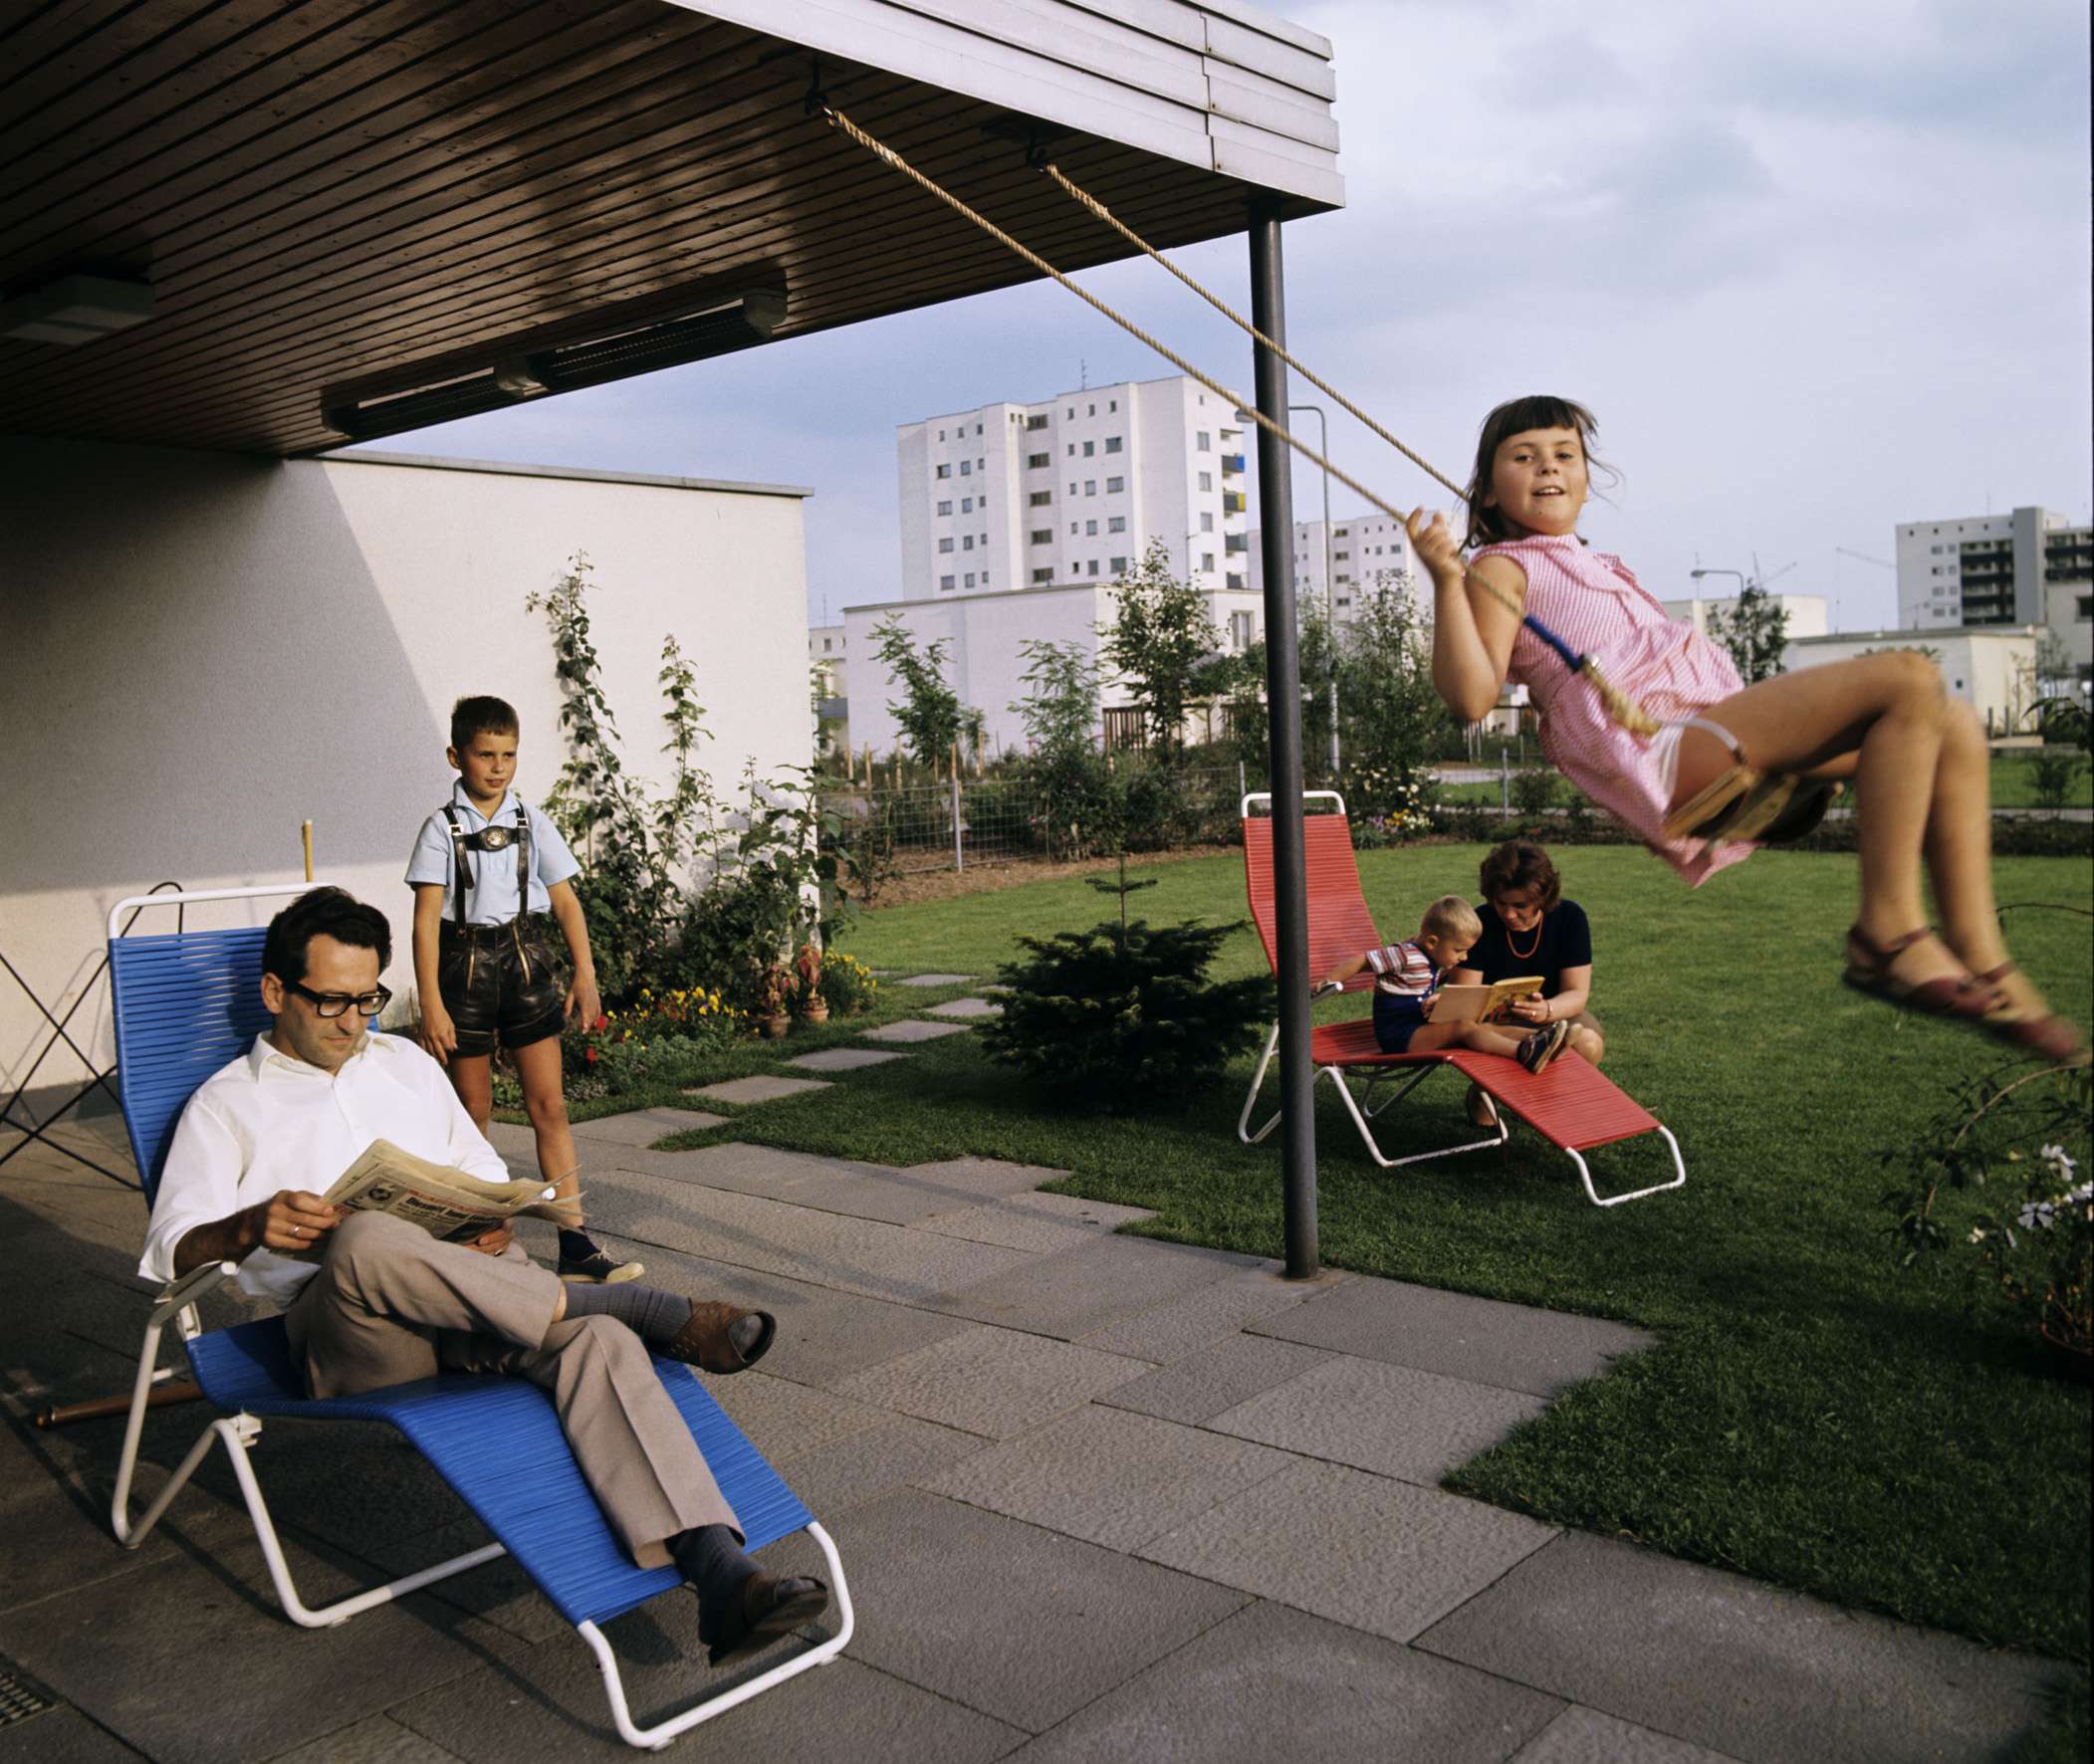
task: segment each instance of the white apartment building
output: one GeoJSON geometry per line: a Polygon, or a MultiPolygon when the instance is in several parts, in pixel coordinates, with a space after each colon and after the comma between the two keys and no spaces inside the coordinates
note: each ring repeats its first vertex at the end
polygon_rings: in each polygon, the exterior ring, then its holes
{"type": "Polygon", "coordinates": [[[1895,528],[1900,623],[1912,631],[1993,626],[2045,626],[2062,644],[2083,691],[2094,678],[2094,528],[2070,525],[2065,517],[2031,505],[2003,515],[1909,523],[1895,528]]]}
{"type": "MultiPolygon", "coordinates": [[[[1769,598],[1787,615],[1786,636],[1789,641],[1826,636],[1830,633],[1827,601],[1824,596],[1797,594],[1769,594],[1769,598]]],[[[1735,608],[1736,596],[1725,598],[1693,597],[1661,600],[1660,604],[1669,617],[1693,624],[1696,630],[1706,636],[1709,631],[1708,620],[1711,613],[1719,611],[1728,612],[1735,608]]]]}
{"type": "MultiPolygon", "coordinates": [[[[1359,602],[1385,578],[1389,588],[1416,594],[1424,584],[1425,578],[1402,523],[1382,516],[1335,520],[1327,526],[1321,520],[1294,523],[1294,580],[1297,605],[1327,607],[1341,624],[1356,616],[1359,602]]],[[[1263,593],[1262,530],[1253,528],[1248,536],[1249,585],[1263,593]]],[[[1430,596],[1420,598],[1425,615],[1430,617],[1430,596]]]]}
{"type": "Polygon", "coordinates": [[[1185,376],[1088,388],[1035,403],[1007,403],[903,425],[897,431],[903,598],[908,600],[1114,579],[1136,563],[1149,540],[1162,541],[1179,574],[1212,590],[1245,586],[1245,436],[1233,408],[1185,376]]]}
{"type": "Polygon", "coordinates": [[[2040,626],[1988,626],[1844,632],[1798,638],[1793,632],[1783,654],[1783,666],[1789,673],[1886,649],[1920,649],[1935,657],[1948,691],[1977,710],[1991,735],[2020,732],[2037,697],[2036,650],[2040,626]]]}

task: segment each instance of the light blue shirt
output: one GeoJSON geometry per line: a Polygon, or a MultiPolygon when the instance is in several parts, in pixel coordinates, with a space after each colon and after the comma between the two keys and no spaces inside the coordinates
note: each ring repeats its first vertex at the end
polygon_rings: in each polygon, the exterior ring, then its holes
{"type": "MultiPolygon", "coordinates": [[[[475,925],[506,925],[518,912],[517,844],[500,851],[466,851],[467,874],[475,879],[467,892],[466,921],[475,925]]],[[[556,827],[543,812],[526,804],[533,858],[526,912],[539,913],[550,911],[550,887],[578,875],[581,867],[556,827]]],[[[443,914],[447,921],[455,919],[455,864],[449,824],[441,809],[428,817],[418,834],[404,878],[409,885],[441,884],[444,889],[443,914]]],[[[454,787],[451,800],[461,828],[469,835],[495,823],[514,828],[518,799],[512,789],[491,816],[482,815],[470,802],[461,779],[454,787]]]]}

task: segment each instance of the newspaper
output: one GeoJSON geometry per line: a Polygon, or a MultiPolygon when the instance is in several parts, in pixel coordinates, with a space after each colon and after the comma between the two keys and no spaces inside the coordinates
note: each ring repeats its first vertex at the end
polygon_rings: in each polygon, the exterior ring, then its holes
{"type": "Polygon", "coordinates": [[[1514,998],[1538,993],[1545,983],[1543,977],[1518,977],[1488,985],[1455,985],[1439,988],[1431,1018],[1436,1023],[1477,1021],[1490,1022],[1504,1015],[1506,1005],[1514,998]]]}
{"type": "Polygon", "coordinates": [[[555,1203],[551,1186],[542,1180],[483,1181],[463,1171],[416,1157],[384,1139],[374,1140],[339,1178],[322,1199],[339,1208],[387,1213],[446,1240],[476,1237],[519,1214],[527,1213],[565,1223],[574,1220],[578,1197],[555,1203]]]}

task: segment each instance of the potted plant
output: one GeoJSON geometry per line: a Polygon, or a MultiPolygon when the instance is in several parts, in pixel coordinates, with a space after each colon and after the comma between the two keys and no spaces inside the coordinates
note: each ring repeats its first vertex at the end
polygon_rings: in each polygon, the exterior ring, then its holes
{"type": "Polygon", "coordinates": [[[827,1022],[829,1007],[822,993],[822,957],[812,941],[801,944],[795,958],[795,973],[800,1000],[801,1015],[810,1023],[817,1025],[827,1022]]]}
{"type": "Polygon", "coordinates": [[[793,976],[782,963],[774,959],[765,966],[760,976],[757,992],[758,1008],[756,1014],[763,1034],[769,1038],[780,1038],[788,1033],[791,1026],[790,1003],[794,989],[793,976]]]}

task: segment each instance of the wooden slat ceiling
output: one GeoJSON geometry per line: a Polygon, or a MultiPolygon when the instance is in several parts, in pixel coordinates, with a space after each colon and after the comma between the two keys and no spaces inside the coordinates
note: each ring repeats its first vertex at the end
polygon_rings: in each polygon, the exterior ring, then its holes
{"type": "MultiPolygon", "coordinates": [[[[289,455],[343,444],[320,417],[324,386],[412,372],[415,365],[721,276],[782,282],[789,301],[781,338],[1032,280],[1024,263],[804,110],[810,57],[794,45],[648,0],[0,0],[0,300],[75,272],[150,280],[155,313],[138,328],[72,348],[0,337],[0,430],[289,455]]],[[[821,84],[840,108],[1062,268],[1084,268],[1128,255],[1128,247],[1025,165],[1007,112],[892,74],[823,60],[821,84]]],[[[1243,230],[1251,187],[1228,177],[1093,137],[1064,134],[1052,143],[1056,161],[1152,240],[1174,246],[1243,230]]]]}

